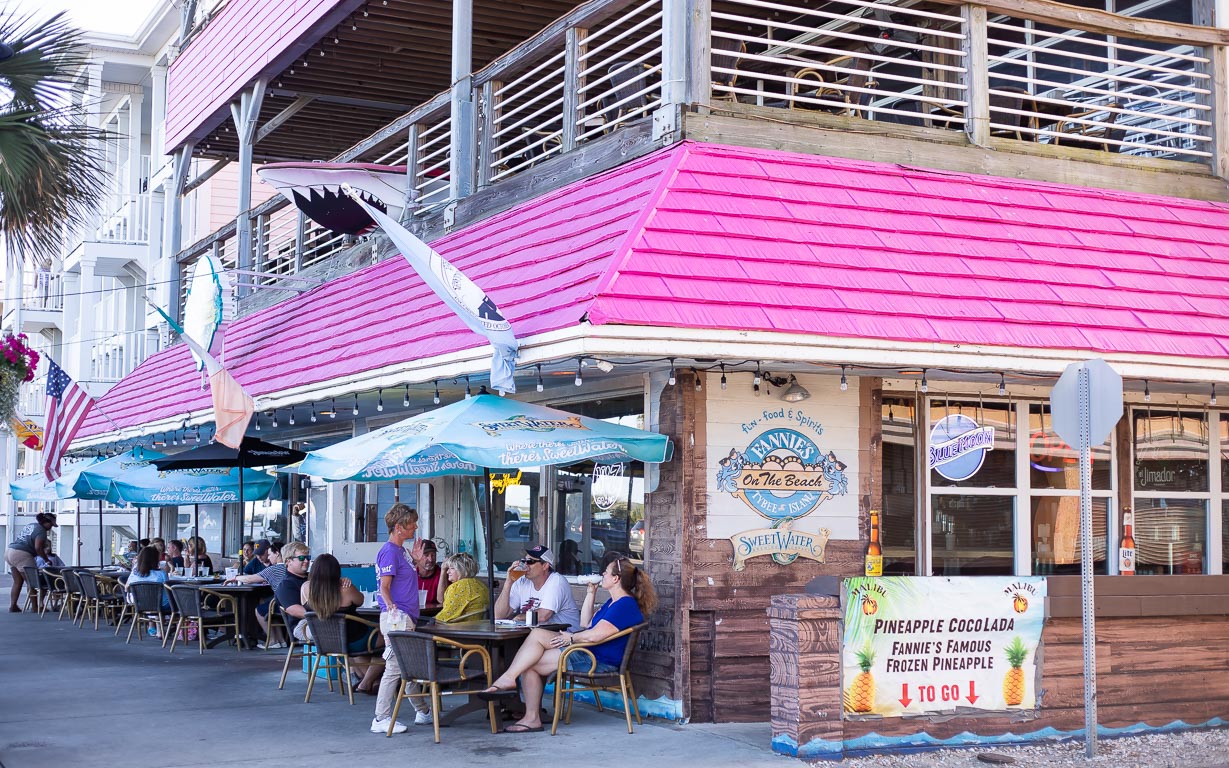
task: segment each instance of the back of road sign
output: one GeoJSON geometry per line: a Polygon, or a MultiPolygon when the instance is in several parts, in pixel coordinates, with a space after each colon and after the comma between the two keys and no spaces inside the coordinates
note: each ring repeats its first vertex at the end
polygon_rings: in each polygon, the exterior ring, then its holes
{"type": "Polygon", "coordinates": [[[1103,444],[1109,437],[1123,413],[1123,388],[1121,376],[1102,359],[1095,359],[1084,362],[1073,363],[1068,366],[1052,390],[1051,399],[1052,425],[1056,433],[1070,446],[1078,450],[1080,441],[1079,404],[1078,380],[1080,368],[1087,368],[1089,380],[1090,447],[1103,444]]]}

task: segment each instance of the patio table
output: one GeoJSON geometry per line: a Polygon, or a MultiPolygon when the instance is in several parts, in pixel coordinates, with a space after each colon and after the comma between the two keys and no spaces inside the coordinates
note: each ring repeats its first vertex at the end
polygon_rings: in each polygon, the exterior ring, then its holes
{"type": "Polygon", "coordinates": [[[255,616],[255,609],[262,599],[273,594],[273,588],[266,584],[208,584],[203,586],[210,591],[223,594],[234,598],[236,602],[236,610],[239,616],[240,637],[248,649],[254,648],[261,632],[255,616]]]}

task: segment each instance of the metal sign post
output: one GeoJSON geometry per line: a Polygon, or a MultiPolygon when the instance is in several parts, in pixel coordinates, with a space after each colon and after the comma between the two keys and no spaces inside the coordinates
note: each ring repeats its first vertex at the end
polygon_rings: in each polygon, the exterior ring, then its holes
{"type": "Polygon", "coordinates": [[[1059,436],[1079,452],[1081,559],[1086,750],[1087,758],[1095,757],[1097,750],[1097,727],[1092,519],[1091,474],[1091,448],[1106,441],[1123,413],[1121,377],[1100,359],[1069,365],[1055,386],[1051,396],[1052,424],[1059,436]]]}

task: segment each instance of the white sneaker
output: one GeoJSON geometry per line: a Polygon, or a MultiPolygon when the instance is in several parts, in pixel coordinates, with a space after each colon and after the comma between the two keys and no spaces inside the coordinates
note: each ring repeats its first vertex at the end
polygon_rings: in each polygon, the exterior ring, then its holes
{"type": "Polygon", "coordinates": [[[434,723],[431,711],[425,712],[416,712],[415,717],[415,725],[432,724],[434,723]]]}
{"type": "MultiPolygon", "coordinates": [[[[373,719],[370,729],[372,733],[383,734],[387,734],[391,718],[381,719],[373,719]]],[[[402,733],[408,730],[408,727],[400,721],[396,721],[393,726],[392,733],[402,733]]]]}

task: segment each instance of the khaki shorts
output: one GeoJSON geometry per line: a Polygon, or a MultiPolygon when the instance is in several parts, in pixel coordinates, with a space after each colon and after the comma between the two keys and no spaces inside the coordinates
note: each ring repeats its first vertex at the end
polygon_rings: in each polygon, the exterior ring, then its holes
{"type": "Polygon", "coordinates": [[[35,556],[27,552],[9,547],[5,552],[5,562],[15,569],[24,577],[25,573],[23,569],[26,567],[32,567],[36,565],[35,556]]]}

